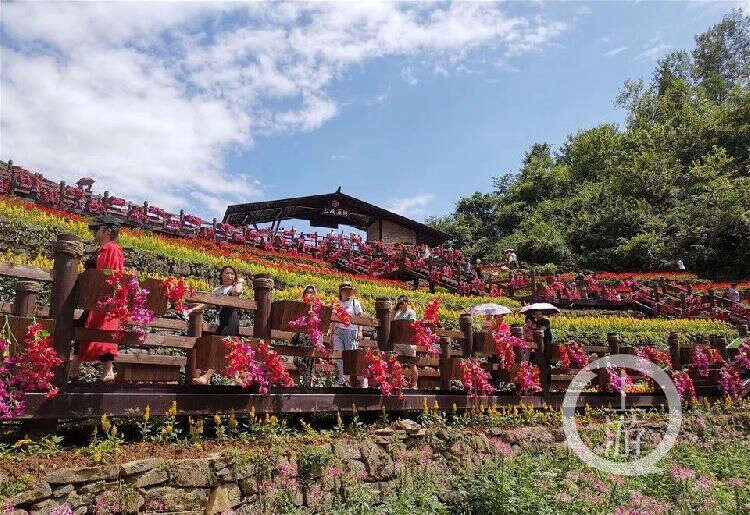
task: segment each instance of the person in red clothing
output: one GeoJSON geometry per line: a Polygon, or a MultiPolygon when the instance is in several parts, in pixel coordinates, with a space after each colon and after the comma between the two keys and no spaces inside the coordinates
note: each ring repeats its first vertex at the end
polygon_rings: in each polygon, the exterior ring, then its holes
{"type": "MultiPolygon", "coordinates": [[[[95,269],[100,270],[124,271],[124,256],[122,248],[117,244],[117,240],[119,229],[119,221],[110,217],[101,217],[88,227],[94,233],[95,239],[100,246],[95,258],[95,269]]],[[[118,347],[116,343],[90,341],[79,344],[78,361],[73,368],[77,369],[80,362],[102,361],[103,365],[101,380],[106,383],[114,381],[116,375],[114,371],[113,362],[118,353],[118,347]]],[[[84,327],[90,329],[115,330],[121,329],[120,320],[106,320],[106,312],[91,310],[87,316],[84,327]]]]}

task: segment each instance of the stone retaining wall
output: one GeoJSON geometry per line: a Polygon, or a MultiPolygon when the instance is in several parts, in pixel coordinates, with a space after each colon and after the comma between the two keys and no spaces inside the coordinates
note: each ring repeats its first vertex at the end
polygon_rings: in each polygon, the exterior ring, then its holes
{"type": "MultiPolygon", "coordinates": [[[[216,514],[220,513],[257,514],[268,510],[262,499],[265,489],[258,490],[257,472],[244,461],[242,453],[228,452],[199,459],[171,460],[148,458],[122,464],[58,470],[48,475],[32,488],[13,497],[9,502],[19,514],[105,513],[108,507],[118,504],[120,513],[147,513],[216,514]]],[[[465,430],[431,429],[428,436],[426,430],[411,420],[401,420],[392,426],[358,438],[343,436],[324,440],[317,446],[328,455],[338,469],[373,486],[381,497],[394,490],[396,477],[407,456],[424,457],[422,463],[434,465],[436,473],[446,473],[481,465],[482,461],[500,452],[513,453],[527,442],[544,442],[548,444],[563,439],[543,428],[525,428],[520,432],[513,430],[494,430],[485,434],[465,430]]],[[[303,498],[296,468],[297,450],[286,450],[274,458],[272,477],[286,473],[284,485],[296,505],[303,505],[303,498]]],[[[308,505],[313,506],[332,493],[320,480],[321,471],[313,480],[318,493],[308,499],[308,505]]]]}

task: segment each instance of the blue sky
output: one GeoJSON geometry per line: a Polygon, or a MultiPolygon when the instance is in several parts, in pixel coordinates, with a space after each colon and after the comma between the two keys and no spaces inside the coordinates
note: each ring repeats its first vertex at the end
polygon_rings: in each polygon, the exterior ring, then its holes
{"type": "Polygon", "coordinates": [[[517,169],[523,154],[535,140],[561,144],[568,134],[600,123],[624,121],[624,113],[613,106],[616,94],[626,78],[649,77],[657,58],[674,49],[692,48],[694,35],[707,29],[738,3],[622,2],[523,2],[495,4],[390,4],[356,8],[351,4],[229,4],[156,4],[129,6],[106,4],[5,5],[3,18],[2,129],[0,156],[69,181],[88,174],[98,180],[96,187],[206,216],[221,215],[226,204],[334,191],[340,185],[346,193],[420,219],[449,213],[460,196],[490,189],[492,177],[517,169]]]}

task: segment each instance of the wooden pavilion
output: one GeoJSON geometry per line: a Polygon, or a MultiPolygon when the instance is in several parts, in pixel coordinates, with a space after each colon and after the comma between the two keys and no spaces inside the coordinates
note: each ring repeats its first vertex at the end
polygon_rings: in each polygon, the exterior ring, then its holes
{"type": "Polygon", "coordinates": [[[367,241],[381,241],[385,243],[399,243],[426,244],[432,246],[439,246],[450,238],[447,233],[343,193],[340,187],[334,193],[241,204],[228,206],[223,221],[233,225],[254,225],[271,222],[274,229],[284,220],[295,219],[309,221],[312,226],[319,227],[338,228],[340,224],[351,226],[367,232],[367,241]]]}

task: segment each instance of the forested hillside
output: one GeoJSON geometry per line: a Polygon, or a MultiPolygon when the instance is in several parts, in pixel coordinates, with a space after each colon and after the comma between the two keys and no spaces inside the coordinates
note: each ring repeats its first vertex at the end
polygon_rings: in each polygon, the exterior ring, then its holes
{"type": "Polygon", "coordinates": [[[675,51],[658,61],[650,80],[627,80],[615,100],[628,113],[624,128],[608,122],[573,134],[557,148],[548,143],[537,143],[525,154],[519,171],[494,178],[494,190],[461,198],[453,214],[429,222],[451,233],[470,256],[498,261],[504,248],[515,247],[521,259],[536,263],[552,262],[563,268],[624,269],[663,269],[682,257],[688,268],[713,276],[750,276],[750,18],[737,9],[708,31],[697,36],[692,51],[675,51]]]}

